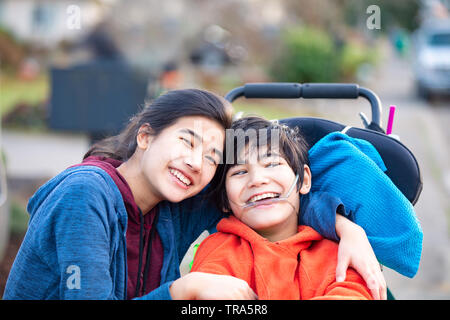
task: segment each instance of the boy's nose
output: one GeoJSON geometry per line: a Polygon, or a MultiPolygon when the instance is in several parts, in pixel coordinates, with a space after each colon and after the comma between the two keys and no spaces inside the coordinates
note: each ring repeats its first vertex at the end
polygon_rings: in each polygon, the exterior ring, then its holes
{"type": "Polygon", "coordinates": [[[254,170],[250,173],[249,177],[250,177],[249,183],[249,187],[256,187],[269,183],[269,180],[267,176],[263,174],[264,173],[258,170],[254,170]]]}

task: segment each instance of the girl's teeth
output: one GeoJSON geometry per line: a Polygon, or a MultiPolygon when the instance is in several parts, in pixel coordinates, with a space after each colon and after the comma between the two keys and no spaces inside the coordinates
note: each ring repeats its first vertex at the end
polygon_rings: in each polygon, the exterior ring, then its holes
{"type": "Polygon", "coordinates": [[[182,182],[187,185],[190,185],[191,183],[189,179],[185,177],[182,173],[177,170],[173,169],[170,169],[170,172],[175,176],[182,182]]]}

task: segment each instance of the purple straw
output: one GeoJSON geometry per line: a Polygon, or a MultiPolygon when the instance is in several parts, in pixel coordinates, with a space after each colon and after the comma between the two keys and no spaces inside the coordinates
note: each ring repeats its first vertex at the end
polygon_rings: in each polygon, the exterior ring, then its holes
{"type": "Polygon", "coordinates": [[[393,122],[394,118],[395,110],[396,109],[395,105],[392,105],[390,106],[389,115],[387,127],[386,134],[389,135],[392,133],[393,122]]]}

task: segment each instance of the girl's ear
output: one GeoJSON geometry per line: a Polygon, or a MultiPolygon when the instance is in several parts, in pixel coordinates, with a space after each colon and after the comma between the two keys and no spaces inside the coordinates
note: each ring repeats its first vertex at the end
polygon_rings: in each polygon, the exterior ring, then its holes
{"type": "Polygon", "coordinates": [[[147,149],[152,140],[151,130],[150,125],[147,123],[141,126],[138,131],[136,139],[137,143],[137,147],[140,149],[147,149]]]}
{"type": "Polygon", "coordinates": [[[304,166],[304,172],[303,183],[299,191],[300,194],[307,194],[310,190],[311,189],[312,177],[311,172],[309,166],[305,165],[304,166]]]}

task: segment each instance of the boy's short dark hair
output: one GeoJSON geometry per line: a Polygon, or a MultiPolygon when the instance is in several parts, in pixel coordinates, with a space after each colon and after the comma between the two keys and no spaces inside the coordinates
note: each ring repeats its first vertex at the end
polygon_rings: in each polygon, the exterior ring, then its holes
{"type": "Polygon", "coordinates": [[[230,208],[225,188],[225,181],[227,173],[232,167],[238,164],[238,157],[243,148],[248,148],[250,143],[254,147],[260,148],[267,146],[267,150],[277,147],[281,157],[287,162],[295,174],[299,174],[298,190],[301,186],[303,182],[304,164],[309,166],[308,149],[307,142],[301,133],[298,127],[292,128],[278,123],[278,121],[269,121],[263,118],[255,116],[249,116],[237,120],[233,122],[231,128],[227,129],[225,151],[226,158],[223,165],[219,166],[218,171],[215,176],[215,184],[217,187],[213,193],[217,206],[223,210],[230,211],[230,208]],[[245,133],[250,131],[254,133],[257,141],[252,141],[251,137],[245,133]],[[272,147],[274,140],[277,145],[272,147]]]}

